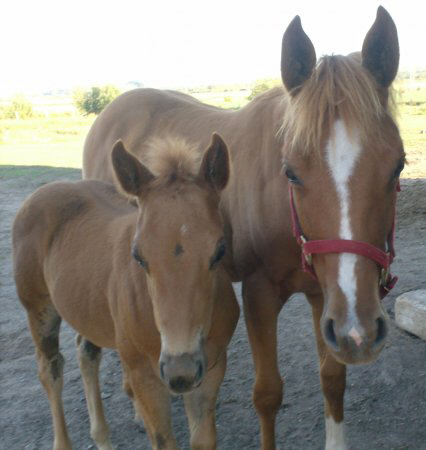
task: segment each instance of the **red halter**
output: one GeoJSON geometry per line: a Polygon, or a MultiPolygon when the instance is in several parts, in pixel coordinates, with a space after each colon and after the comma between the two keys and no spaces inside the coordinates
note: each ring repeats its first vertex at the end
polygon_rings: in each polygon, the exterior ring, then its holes
{"type": "MultiPolygon", "coordinates": [[[[380,297],[384,298],[397,282],[398,277],[390,275],[390,266],[395,256],[394,243],[395,217],[393,221],[392,227],[387,240],[388,253],[366,242],[351,240],[334,239],[326,240],[318,240],[308,241],[303,234],[298,217],[294,201],[292,186],[289,183],[289,193],[293,233],[302,251],[302,267],[304,271],[310,274],[317,280],[317,277],[313,266],[312,259],[312,254],[345,253],[351,253],[360,255],[368,258],[376,262],[381,267],[380,282],[379,280],[380,297]]],[[[397,191],[400,191],[400,185],[398,181],[397,191]]]]}

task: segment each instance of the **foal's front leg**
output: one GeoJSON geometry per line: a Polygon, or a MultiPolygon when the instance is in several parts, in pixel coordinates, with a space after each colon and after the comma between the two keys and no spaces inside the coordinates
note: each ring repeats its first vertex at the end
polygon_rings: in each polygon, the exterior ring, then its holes
{"type": "Polygon", "coordinates": [[[261,432],[261,450],[275,450],[275,420],[282,401],[283,391],[283,383],[280,376],[277,358],[277,318],[284,302],[280,300],[278,287],[274,285],[264,276],[260,274],[256,274],[243,282],[243,294],[245,318],[255,365],[256,376],[253,396],[254,404],[260,420],[261,432]]]}
{"type": "Polygon", "coordinates": [[[324,300],[322,296],[307,296],[312,308],[314,328],[316,335],[320,367],[320,377],[325,403],[326,441],[326,450],[347,450],[344,429],[344,395],[346,383],[346,366],[338,362],[329,352],[322,336],[320,325],[320,321],[323,309],[324,300]]]}
{"type": "Polygon", "coordinates": [[[154,450],[179,450],[173,433],[171,421],[170,394],[168,390],[154,371],[148,358],[144,357],[138,353],[134,353],[134,357],[128,359],[120,352],[125,369],[125,389],[132,397],[137,416],[143,418],[144,424],[154,450]]]}
{"type": "Polygon", "coordinates": [[[191,441],[191,450],[210,450],[216,448],[216,434],[215,413],[216,401],[219,389],[225,373],[226,365],[226,349],[219,358],[216,363],[207,373],[200,386],[191,392],[184,395],[185,408],[189,422],[191,441]]]}
{"type": "Polygon", "coordinates": [[[101,360],[101,349],[86,339],[79,335],[76,338],[78,362],[82,376],[86,400],[90,421],[90,434],[96,445],[99,450],[112,450],[113,448],[110,439],[108,426],[105,419],[99,385],[99,367],[101,360]]]}

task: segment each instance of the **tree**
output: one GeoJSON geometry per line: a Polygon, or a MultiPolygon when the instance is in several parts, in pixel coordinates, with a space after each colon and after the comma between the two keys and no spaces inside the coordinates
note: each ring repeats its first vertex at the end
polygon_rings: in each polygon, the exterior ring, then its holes
{"type": "Polygon", "coordinates": [[[113,100],[121,93],[118,88],[112,85],[106,85],[101,87],[96,86],[86,91],[80,90],[74,91],[73,99],[75,104],[81,113],[85,115],[93,113],[98,114],[113,100]]]}

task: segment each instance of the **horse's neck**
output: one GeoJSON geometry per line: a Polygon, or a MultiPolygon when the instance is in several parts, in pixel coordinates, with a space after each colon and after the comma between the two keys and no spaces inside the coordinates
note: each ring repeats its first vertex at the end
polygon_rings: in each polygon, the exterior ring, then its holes
{"type": "Polygon", "coordinates": [[[244,177],[252,183],[261,185],[269,182],[280,175],[282,155],[282,135],[280,131],[284,109],[284,103],[281,95],[271,95],[256,101],[239,111],[238,115],[231,121],[231,141],[229,145],[234,165],[237,172],[242,173],[244,177]]]}
{"type": "Polygon", "coordinates": [[[229,144],[232,155],[233,173],[230,184],[224,195],[223,205],[226,221],[230,223],[233,231],[233,240],[234,262],[236,270],[241,276],[253,270],[260,260],[266,261],[270,270],[280,272],[282,263],[281,258],[276,258],[274,252],[285,255],[285,248],[291,244],[292,237],[288,199],[288,187],[286,179],[282,174],[282,136],[279,132],[283,113],[282,99],[276,96],[271,98],[265,98],[265,103],[255,104],[245,110],[241,110],[234,127],[229,144]]]}

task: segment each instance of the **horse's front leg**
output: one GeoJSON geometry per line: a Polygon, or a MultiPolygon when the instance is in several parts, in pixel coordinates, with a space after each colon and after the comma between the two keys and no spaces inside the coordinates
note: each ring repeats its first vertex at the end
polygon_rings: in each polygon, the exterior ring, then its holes
{"type": "Polygon", "coordinates": [[[216,438],[215,409],[218,392],[225,373],[226,365],[226,349],[220,356],[215,364],[206,374],[200,386],[191,392],[184,395],[185,407],[189,422],[191,441],[191,450],[210,450],[216,448],[216,438]]]}
{"type": "Polygon", "coordinates": [[[260,420],[261,436],[261,450],[275,450],[275,418],[282,402],[283,390],[283,383],[279,373],[277,358],[277,318],[283,304],[282,300],[280,300],[278,287],[274,285],[264,276],[260,274],[256,274],[243,282],[244,313],[255,366],[256,376],[253,395],[254,404],[260,420]]]}
{"type": "Polygon", "coordinates": [[[314,329],[316,334],[317,343],[320,366],[320,374],[321,384],[325,402],[326,445],[326,450],[347,450],[344,429],[344,395],[346,383],[346,366],[338,362],[329,352],[323,338],[320,327],[320,321],[323,309],[324,301],[323,296],[307,296],[312,308],[314,329]]]}

